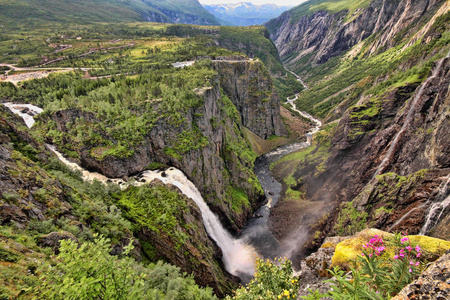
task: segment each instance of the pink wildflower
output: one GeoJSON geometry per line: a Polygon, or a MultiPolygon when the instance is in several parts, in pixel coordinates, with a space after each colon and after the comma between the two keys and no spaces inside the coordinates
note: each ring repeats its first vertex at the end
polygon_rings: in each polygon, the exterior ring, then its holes
{"type": "Polygon", "coordinates": [[[418,244],[415,248],[416,251],[419,252],[421,251],[421,249],[419,245],[418,244]]]}
{"type": "Polygon", "coordinates": [[[415,266],[419,266],[420,262],[419,261],[415,263],[415,266]]]}
{"type": "Polygon", "coordinates": [[[399,256],[398,255],[394,255],[394,259],[399,259],[399,256]]]}
{"type": "Polygon", "coordinates": [[[422,252],[418,252],[416,256],[418,259],[420,257],[421,253],[422,252]]]}
{"type": "Polygon", "coordinates": [[[403,238],[401,238],[401,243],[404,244],[404,242],[408,241],[410,239],[406,237],[403,238]]]}
{"type": "Polygon", "coordinates": [[[412,273],[412,269],[410,268],[409,267],[409,272],[412,273]]]}
{"type": "Polygon", "coordinates": [[[369,257],[372,257],[374,255],[370,254],[369,253],[369,257]]]}
{"type": "Polygon", "coordinates": [[[365,256],[365,254],[363,253],[361,253],[361,256],[365,256]]]}
{"type": "Polygon", "coordinates": [[[414,265],[414,262],[412,261],[410,261],[410,265],[414,265]]]}
{"type": "Polygon", "coordinates": [[[404,247],[408,250],[411,251],[412,249],[412,247],[410,246],[406,246],[408,247],[404,247]]]}

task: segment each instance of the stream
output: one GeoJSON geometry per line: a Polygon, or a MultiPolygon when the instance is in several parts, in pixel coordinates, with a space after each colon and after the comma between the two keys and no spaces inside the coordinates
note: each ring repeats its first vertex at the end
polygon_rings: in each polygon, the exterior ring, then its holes
{"type": "MultiPolygon", "coordinates": [[[[223,227],[218,218],[210,209],[193,183],[178,169],[171,167],[164,171],[145,171],[134,177],[129,182],[125,182],[121,179],[108,178],[104,175],[86,170],[65,158],[53,145],[45,144],[49,150],[55,153],[60,160],[73,170],[81,172],[83,179],[89,181],[97,180],[105,184],[110,183],[118,184],[123,189],[131,184],[139,186],[157,178],[166,184],[171,184],[178,187],[182,193],[193,200],[200,209],[204,225],[208,234],[218,245],[222,249],[224,265],[228,272],[241,278],[243,282],[248,282],[253,276],[255,269],[255,256],[272,259],[276,257],[285,256],[285,249],[272,234],[268,226],[270,210],[277,202],[281,193],[282,185],[273,178],[270,171],[270,164],[288,154],[311,145],[312,135],[319,130],[321,125],[320,121],[305,113],[299,111],[295,108],[295,104],[287,99],[294,109],[306,117],[311,119],[316,125],[307,135],[307,141],[284,146],[256,158],[254,171],[262,186],[267,198],[267,204],[261,207],[255,214],[255,218],[249,221],[239,237],[234,237],[223,227]]],[[[31,128],[35,122],[33,117],[44,110],[31,104],[24,104],[4,103],[12,112],[22,117],[28,127],[31,128]]]]}

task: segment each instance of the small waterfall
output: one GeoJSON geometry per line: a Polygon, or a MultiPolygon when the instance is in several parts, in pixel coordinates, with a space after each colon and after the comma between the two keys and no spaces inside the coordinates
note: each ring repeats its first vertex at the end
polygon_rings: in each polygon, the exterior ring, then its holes
{"type": "Polygon", "coordinates": [[[424,89],[428,86],[430,81],[434,79],[438,74],[442,67],[445,61],[449,56],[450,52],[446,57],[440,60],[436,68],[432,71],[432,76],[427,79],[420,87],[418,91],[415,95],[411,103],[405,120],[400,130],[392,141],[386,154],[373,176],[371,181],[375,180],[376,176],[381,174],[387,166],[393,155],[396,150],[398,141],[403,135],[407,128],[410,124],[417,109],[417,105],[420,98],[422,97],[424,89]]]}
{"type": "MultiPolygon", "coordinates": [[[[174,168],[170,168],[165,171],[145,171],[138,176],[136,181],[131,180],[131,184],[138,186],[155,179],[159,179],[165,184],[171,184],[179,188],[183,194],[192,199],[200,209],[204,225],[209,236],[214,239],[223,252],[223,261],[228,272],[234,275],[249,278],[253,276],[255,269],[254,263],[257,253],[255,249],[247,244],[241,239],[236,239],[223,227],[218,218],[210,209],[193,183],[189,181],[182,171],[174,168]]],[[[121,179],[111,179],[99,173],[91,172],[68,160],[52,145],[46,144],[47,148],[56,154],[59,159],[70,168],[76,171],[80,171],[84,180],[90,181],[97,180],[104,183],[112,183],[119,184],[123,188],[127,187],[130,183],[126,183],[121,179]]],[[[33,117],[44,110],[31,104],[18,104],[6,103],[5,105],[14,113],[22,117],[29,128],[35,123],[33,117]],[[28,109],[27,113],[23,113],[24,108],[28,109]]]]}
{"type": "Polygon", "coordinates": [[[423,204],[419,206],[412,209],[405,214],[391,226],[389,227],[388,232],[390,232],[398,225],[408,216],[414,211],[422,208],[426,206],[426,204],[423,204]]]}
{"type": "Polygon", "coordinates": [[[24,121],[28,128],[30,128],[34,125],[35,121],[33,117],[43,112],[43,109],[40,108],[31,104],[21,104],[7,103],[3,103],[3,105],[7,107],[14,113],[20,116],[24,121]]]}
{"type": "Polygon", "coordinates": [[[447,208],[450,204],[450,173],[445,180],[439,187],[438,192],[435,198],[435,203],[433,203],[428,211],[427,215],[425,219],[425,223],[421,229],[419,235],[425,235],[431,231],[437,224],[440,220],[443,214],[447,208]]]}

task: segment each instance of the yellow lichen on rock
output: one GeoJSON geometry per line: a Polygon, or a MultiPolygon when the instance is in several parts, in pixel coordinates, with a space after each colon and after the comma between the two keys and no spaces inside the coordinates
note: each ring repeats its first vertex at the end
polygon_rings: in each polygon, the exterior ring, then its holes
{"type": "Polygon", "coordinates": [[[412,244],[420,246],[422,250],[423,254],[428,261],[433,261],[441,256],[450,249],[450,242],[440,239],[427,236],[412,235],[408,237],[412,244]]]}
{"type": "MultiPolygon", "coordinates": [[[[381,237],[386,241],[391,240],[394,236],[393,234],[376,229],[366,229],[356,234],[351,238],[343,241],[337,244],[332,259],[332,266],[337,266],[344,269],[347,269],[351,266],[355,266],[358,256],[360,256],[363,251],[363,245],[368,243],[370,239],[376,236],[381,237]]],[[[412,236],[407,236],[413,245],[418,245],[421,247],[424,259],[431,261],[435,260],[442,255],[448,250],[450,249],[450,242],[443,240],[426,236],[410,235],[412,236]]],[[[386,246],[386,250],[384,255],[390,256],[394,256],[393,250],[386,246]]]]}

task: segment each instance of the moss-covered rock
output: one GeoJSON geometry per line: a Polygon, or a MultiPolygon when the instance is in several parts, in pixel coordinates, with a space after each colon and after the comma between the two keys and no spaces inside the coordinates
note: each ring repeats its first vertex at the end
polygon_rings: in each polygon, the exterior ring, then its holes
{"type": "MultiPolygon", "coordinates": [[[[367,244],[371,238],[372,238],[376,235],[383,238],[387,245],[395,240],[393,234],[376,229],[367,229],[358,233],[352,237],[343,241],[336,245],[335,251],[332,260],[332,265],[345,269],[356,264],[357,257],[360,256],[363,250],[363,245],[367,244]]],[[[450,249],[450,242],[443,240],[426,236],[410,235],[412,236],[407,236],[413,245],[419,245],[422,250],[422,255],[421,259],[425,261],[434,261],[450,249]]],[[[386,252],[384,255],[389,256],[393,256],[394,254],[392,249],[387,246],[386,252]]]]}

